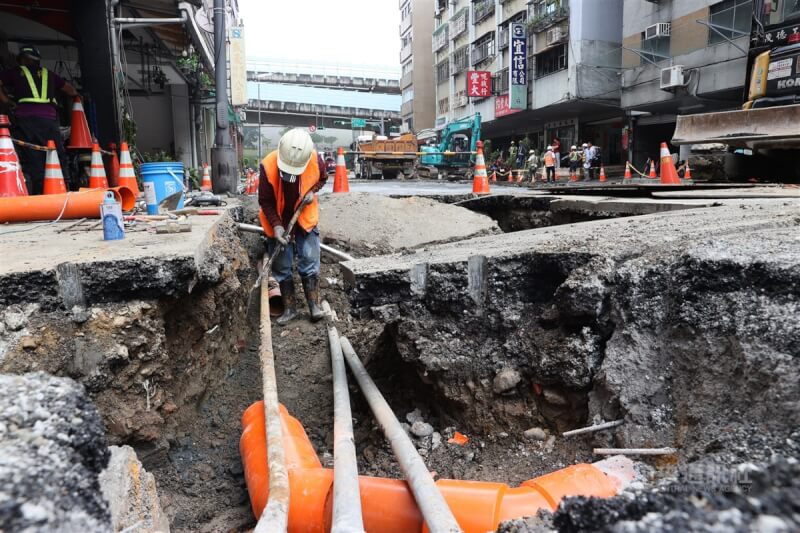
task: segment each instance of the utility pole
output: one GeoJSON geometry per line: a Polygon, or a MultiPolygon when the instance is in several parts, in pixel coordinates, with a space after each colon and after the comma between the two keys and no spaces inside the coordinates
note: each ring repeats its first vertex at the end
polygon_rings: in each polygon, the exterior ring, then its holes
{"type": "Polygon", "coordinates": [[[260,77],[257,73],[256,78],[258,96],[258,146],[257,161],[263,156],[262,147],[262,108],[260,90],[260,77]]]}
{"type": "Polygon", "coordinates": [[[215,145],[211,150],[212,166],[212,181],[214,193],[236,193],[238,184],[238,172],[237,155],[230,142],[228,108],[227,83],[226,26],[225,0],[214,0],[214,26],[216,113],[216,132],[215,145]]]}

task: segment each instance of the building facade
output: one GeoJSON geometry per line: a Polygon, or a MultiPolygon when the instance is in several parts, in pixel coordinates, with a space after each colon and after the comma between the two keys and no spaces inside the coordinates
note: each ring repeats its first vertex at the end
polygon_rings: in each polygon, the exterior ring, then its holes
{"type": "MultiPolygon", "coordinates": [[[[624,0],[623,45],[622,107],[630,117],[630,156],[634,165],[642,164],[649,157],[657,157],[659,144],[672,139],[677,115],[702,113],[741,107],[747,74],[747,60],[754,9],[754,0],[664,0],[658,1],[624,0]]],[[[796,1],[777,1],[766,2],[780,10],[795,5],[800,12],[796,1]]],[[[684,160],[688,155],[689,146],[681,148],[684,160]]]]}
{"type": "Polygon", "coordinates": [[[433,78],[433,61],[432,44],[434,0],[399,0],[401,15],[400,31],[401,47],[400,55],[402,104],[401,111],[404,131],[416,131],[433,127],[435,115],[435,98],[433,78]]]}
{"type": "Polygon", "coordinates": [[[494,149],[506,147],[512,142],[527,137],[535,148],[542,149],[556,137],[565,148],[588,140],[603,148],[604,157],[608,163],[622,162],[624,155],[621,142],[625,121],[620,105],[620,80],[623,0],[438,0],[433,40],[437,101],[437,127],[442,127],[448,122],[477,113],[481,114],[484,139],[492,139],[494,149]],[[509,104],[509,28],[512,23],[524,23],[527,37],[527,106],[523,109],[510,109],[509,104]],[[467,72],[475,70],[492,72],[492,95],[484,98],[467,97],[467,72]]]}

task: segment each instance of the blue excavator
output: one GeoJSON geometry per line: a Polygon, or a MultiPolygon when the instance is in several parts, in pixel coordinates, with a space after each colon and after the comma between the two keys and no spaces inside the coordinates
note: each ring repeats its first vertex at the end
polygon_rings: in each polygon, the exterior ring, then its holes
{"type": "Polygon", "coordinates": [[[418,163],[417,174],[421,177],[425,178],[458,180],[463,179],[472,179],[472,175],[477,147],[481,132],[481,114],[477,114],[448,123],[441,131],[431,130],[426,130],[419,133],[417,139],[421,143],[420,151],[424,153],[420,158],[418,163]]]}

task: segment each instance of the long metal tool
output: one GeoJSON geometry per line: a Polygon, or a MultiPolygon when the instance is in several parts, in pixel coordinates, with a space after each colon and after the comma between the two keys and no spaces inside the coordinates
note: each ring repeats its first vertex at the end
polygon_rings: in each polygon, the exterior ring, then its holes
{"type": "Polygon", "coordinates": [[[431,533],[454,533],[462,531],[447,503],[435,484],[431,475],[413,443],[401,426],[398,420],[369,375],[346,337],[341,337],[340,341],[344,356],[368,403],[392,448],[403,473],[431,533]]]}
{"type": "Polygon", "coordinates": [[[563,437],[567,437],[590,433],[614,428],[619,426],[623,424],[625,420],[617,420],[613,421],[607,422],[573,430],[567,431],[561,434],[563,437]]]}
{"type": "Polygon", "coordinates": [[[321,305],[325,315],[331,355],[334,401],[334,460],[333,505],[331,533],[364,533],[357,464],[346,370],[339,334],[333,323],[331,308],[326,300],[321,305]]]}
{"type": "MultiPolygon", "coordinates": [[[[340,250],[320,242],[321,250],[331,255],[340,261],[351,261],[356,258],[340,250]]],[[[264,235],[263,227],[257,225],[242,223],[237,223],[237,227],[241,230],[246,232],[264,235]]]]}
{"type": "MultiPolygon", "coordinates": [[[[287,532],[290,489],[282,436],[272,342],[271,320],[269,306],[269,294],[268,283],[262,283],[260,294],[260,362],[262,378],[262,390],[264,407],[269,477],[269,492],[267,504],[258,521],[255,529],[255,533],[283,533],[287,532]]],[[[262,272],[268,272],[269,263],[265,255],[265,266],[262,272]]]]}

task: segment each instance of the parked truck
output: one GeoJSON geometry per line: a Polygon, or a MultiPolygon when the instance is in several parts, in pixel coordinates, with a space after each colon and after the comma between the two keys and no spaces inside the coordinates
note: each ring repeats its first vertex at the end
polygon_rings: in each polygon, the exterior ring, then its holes
{"type": "Polygon", "coordinates": [[[358,138],[356,160],[357,176],[363,179],[380,178],[410,178],[414,177],[417,160],[417,140],[415,134],[407,133],[394,138],[377,135],[362,136],[358,138]]]}
{"type": "Polygon", "coordinates": [[[424,140],[420,148],[420,152],[425,152],[420,158],[418,170],[419,177],[429,177],[437,179],[472,179],[472,174],[477,146],[481,133],[481,115],[477,112],[475,115],[448,123],[440,132],[433,130],[425,130],[419,133],[418,139],[424,140]]]}
{"type": "Polygon", "coordinates": [[[678,116],[672,144],[687,145],[706,143],[727,144],[729,152],[725,159],[725,175],[732,180],[744,180],[754,178],[765,180],[800,181],[800,82],[800,1],[754,0],[753,24],[747,64],[748,73],[743,107],[739,110],[678,116]]]}

